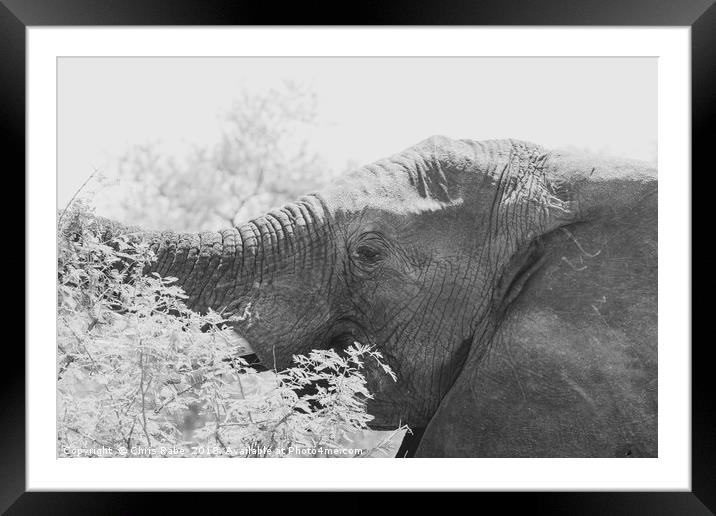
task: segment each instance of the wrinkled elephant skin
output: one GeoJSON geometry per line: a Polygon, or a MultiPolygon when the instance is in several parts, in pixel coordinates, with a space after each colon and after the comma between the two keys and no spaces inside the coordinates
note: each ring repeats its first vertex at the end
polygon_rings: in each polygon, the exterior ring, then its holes
{"type": "Polygon", "coordinates": [[[630,220],[614,220],[592,225],[576,225],[565,231],[556,231],[545,238],[545,262],[532,277],[492,340],[490,351],[481,358],[471,356],[459,381],[454,385],[431,422],[417,452],[421,456],[536,457],[652,457],[657,455],[657,315],[656,194],[635,207],[630,220]]]}
{"type": "Polygon", "coordinates": [[[159,258],[154,270],[178,278],[195,310],[215,309],[228,313],[237,332],[247,338],[263,363],[281,368],[291,365],[291,356],[315,348],[341,348],[356,340],[375,346],[399,376],[395,383],[371,361],[366,361],[366,378],[375,398],[367,403],[376,429],[394,428],[400,423],[426,428],[416,455],[470,457],[547,456],[633,457],[657,455],[657,171],[643,163],[572,155],[513,140],[477,142],[435,136],[393,156],[347,174],[328,187],[238,227],[199,235],[156,233],[150,235],[159,258]]]}

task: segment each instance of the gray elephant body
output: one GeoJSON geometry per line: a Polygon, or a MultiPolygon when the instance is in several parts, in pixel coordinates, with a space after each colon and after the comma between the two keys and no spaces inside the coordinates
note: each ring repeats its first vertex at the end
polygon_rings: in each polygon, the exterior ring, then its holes
{"type": "Polygon", "coordinates": [[[598,160],[551,152],[532,144],[512,140],[476,142],[434,137],[390,158],[359,169],[323,190],[229,231],[196,235],[157,233],[151,235],[159,257],[155,271],[179,278],[196,310],[213,307],[231,315],[237,331],[249,340],[263,363],[280,368],[290,365],[292,355],[314,348],[339,348],[355,340],[376,346],[399,376],[396,384],[374,364],[367,367],[366,376],[374,399],[367,404],[377,429],[403,424],[428,427],[418,449],[418,456],[656,456],[657,185],[655,170],[637,162],[598,160]]]}
{"type": "Polygon", "coordinates": [[[657,457],[657,267],[656,194],[634,208],[628,221],[620,213],[619,218],[592,224],[578,224],[549,234],[544,242],[545,253],[541,267],[530,278],[489,343],[489,352],[468,357],[463,375],[446,396],[426,432],[417,453],[421,456],[536,457],[657,457]]]}

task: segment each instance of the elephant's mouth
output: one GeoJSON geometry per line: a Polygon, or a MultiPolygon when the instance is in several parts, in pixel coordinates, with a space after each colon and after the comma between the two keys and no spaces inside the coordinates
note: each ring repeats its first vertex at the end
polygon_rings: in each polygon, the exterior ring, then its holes
{"type": "MultiPolygon", "coordinates": [[[[319,336],[311,340],[312,344],[305,347],[303,353],[306,353],[312,349],[332,349],[338,352],[345,351],[349,346],[354,346],[356,342],[366,345],[373,346],[373,341],[363,329],[354,321],[347,319],[341,319],[336,321],[327,329],[318,333],[319,336]]],[[[242,358],[248,362],[251,367],[259,371],[265,371],[273,368],[269,364],[264,362],[252,349],[248,348],[248,353],[243,353],[242,358]]]]}
{"type": "Polygon", "coordinates": [[[337,351],[345,349],[350,346],[354,344],[357,340],[353,333],[349,332],[341,332],[330,338],[328,342],[328,348],[331,348],[337,351]]]}
{"type": "Polygon", "coordinates": [[[331,329],[325,342],[328,349],[333,349],[337,351],[343,350],[351,346],[356,342],[367,345],[373,345],[373,340],[368,335],[366,331],[356,322],[351,319],[339,319],[333,324],[331,329]]]}

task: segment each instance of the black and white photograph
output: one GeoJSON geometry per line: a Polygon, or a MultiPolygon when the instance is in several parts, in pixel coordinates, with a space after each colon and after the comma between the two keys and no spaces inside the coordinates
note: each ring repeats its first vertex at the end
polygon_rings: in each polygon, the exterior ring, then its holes
{"type": "MultiPolygon", "coordinates": [[[[0,0],[0,109],[7,181],[24,170],[25,211],[12,208],[18,189],[6,181],[8,220],[24,217],[24,347],[16,344],[10,311],[3,374],[3,437],[0,441],[0,514],[137,514],[155,499],[165,512],[208,512],[217,497],[243,511],[305,508],[357,513],[385,505],[383,493],[403,492],[402,513],[431,493],[469,493],[473,508],[495,500],[505,513],[711,515],[716,507],[712,375],[709,340],[694,331],[692,309],[709,305],[694,298],[692,243],[710,240],[692,227],[709,218],[692,212],[712,173],[716,0],[654,1],[426,2],[324,6],[202,1],[0,0]]],[[[698,274],[695,289],[705,290],[709,275],[698,274]]]]}
{"type": "Polygon", "coordinates": [[[56,458],[75,458],[658,458],[658,266],[657,57],[58,57],[57,62],[57,261],[56,458]]]}

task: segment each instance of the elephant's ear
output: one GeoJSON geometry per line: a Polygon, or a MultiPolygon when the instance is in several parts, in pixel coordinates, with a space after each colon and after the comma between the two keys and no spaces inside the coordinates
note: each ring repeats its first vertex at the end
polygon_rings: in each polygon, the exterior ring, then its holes
{"type": "Polygon", "coordinates": [[[591,162],[558,155],[548,163],[550,177],[560,183],[559,191],[570,199],[578,210],[570,220],[538,237],[543,255],[540,268],[533,272],[511,304],[493,322],[489,342],[475,342],[457,380],[440,405],[417,451],[417,456],[515,457],[520,456],[555,457],[628,457],[657,455],[657,202],[655,173],[634,163],[614,162],[592,166],[591,162]]]}

